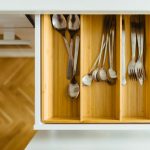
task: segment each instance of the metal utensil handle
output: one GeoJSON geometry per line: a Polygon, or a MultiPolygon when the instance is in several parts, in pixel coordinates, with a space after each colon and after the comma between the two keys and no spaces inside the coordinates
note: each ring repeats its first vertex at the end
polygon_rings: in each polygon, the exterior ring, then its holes
{"type": "Polygon", "coordinates": [[[141,55],[141,42],[140,37],[141,39],[140,34],[140,32],[138,28],[137,33],[137,37],[138,49],[139,57],[138,55],[139,59],[141,55]]]}
{"type": "Polygon", "coordinates": [[[114,55],[113,57],[114,53],[114,46],[115,34],[115,29],[113,29],[112,32],[112,41],[111,45],[112,43],[111,48],[111,56],[112,62],[111,60],[112,64],[111,63],[112,67],[113,69],[113,59],[114,55]]]}
{"type": "Polygon", "coordinates": [[[68,59],[67,74],[67,78],[69,81],[72,77],[73,66],[72,65],[72,60],[70,59],[68,59]]]}
{"type": "Polygon", "coordinates": [[[91,69],[90,70],[89,74],[95,69],[97,65],[99,66],[101,60],[101,56],[103,51],[105,47],[105,43],[106,45],[105,41],[104,43],[105,37],[104,33],[102,36],[102,42],[99,54],[96,59],[91,69]]]}
{"type": "Polygon", "coordinates": [[[74,59],[73,72],[73,76],[76,74],[77,66],[78,57],[79,47],[80,40],[79,36],[76,36],[75,41],[75,46],[74,59]]]}
{"type": "Polygon", "coordinates": [[[73,47],[73,40],[72,38],[70,42],[70,46],[69,48],[69,44],[66,38],[66,37],[63,36],[63,37],[65,44],[68,54],[69,57],[72,61],[72,66],[73,64],[73,57],[72,53],[73,47]]]}
{"type": "Polygon", "coordinates": [[[99,58],[99,57],[98,55],[94,63],[89,72],[90,75],[94,69],[95,69],[97,64],[98,64],[99,58]]]}
{"type": "Polygon", "coordinates": [[[123,28],[122,33],[122,85],[125,85],[126,83],[126,72],[125,59],[125,31],[123,28]]]}
{"type": "Polygon", "coordinates": [[[140,37],[142,37],[140,39],[141,43],[140,41],[141,45],[141,54],[140,52],[141,61],[143,65],[143,81],[145,78],[145,74],[144,63],[143,58],[144,44],[144,26],[141,27],[140,37]]]}
{"type": "Polygon", "coordinates": [[[136,34],[135,29],[136,28],[132,27],[131,34],[131,44],[132,48],[131,46],[132,52],[132,60],[135,60],[136,50],[136,34]]]}
{"type": "Polygon", "coordinates": [[[72,67],[73,65],[73,53],[72,55],[73,49],[73,38],[71,38],[70,45],[69,53],[69,57],[72,61],[72,67]]]}
{"type": "Polygon", "coordinates": [[[141,37],[140,35],[141,38],[140,39],[141,43],[140,41],[141,45],[141,49],[140,52],[141,50],[140,55],[143,60],[143,56],[144,44],[144,29],[141,29],[141,35],[140,33],[141,37]]]}
{"type": "Polygon", "coordinates": [[[106,44],[104,54],[103,62],[102,67],[104,67],[106,59],[107,50],[108,44],[108,39],[109,37],[107,32],[106,39],[106,44]]]}
{"type": "Polygon", "coordinates": [[[112,49],[111,44],[111,36],[109,36],[108,43],[109,56],[109,64],[111,69],[113,67],[112,62],[112,55],[111,50],[112,52],[111,47],[112,49]]]}
{"type": "Polygon", "coordinates": [[[68,60],[67,73],[67,79],[71,79],[72,78],[72,74],[73,62],[72,50],[73,48],[73,42],[74,41],[70,42],[70,46],[69,48],[69,44],[65,36],[63,36],[63,38],[68,54],[68,58],[69,56],[68,60]]]}
{"type": "Polygon", "coordinates": [[[69,57],[69,53],[70,49],[69,44],[65,36],[63,36],[63,38],[67,51],[69,57]]]}
{"type": "Polygon", "coordinates": [[[144,80],[146,75],[145,74],[144,64],[143,57],[144,43],[144,29],[143,28],[145,27],[143,27],[141,33],[141,59],[143,66],[143,80],[144,80]]]}
{"type": "Polygon", "coordinates": [[[104,39],[105,41],[105,34],[103,32],[102,38],[100,51],[98,57],[99,55],[98,66],[99,66],[101,61],[103,50],[104,52],[105,43],[104,39]]]}

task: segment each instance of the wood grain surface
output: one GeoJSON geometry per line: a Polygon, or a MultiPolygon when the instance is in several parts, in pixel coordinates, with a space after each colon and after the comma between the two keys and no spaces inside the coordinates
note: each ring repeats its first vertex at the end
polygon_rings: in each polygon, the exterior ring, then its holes
{"type": "MultiPolygon", "coordinates": [[[[67,89],[69,84],[69,82],[66,78],[66,72],[68,56],[67,52],[62,36],[58,32],[53,29],[51,22],[50,16],[48,15],[43,15],[42,18],[42,52],[41,50],[42,58],[42,90],[42,121],[46,123],[61,122],[68,122],[74,123],[79,122],[80,112],[80,96],[77,100],[73,100],[69,98],[67,89]]],[[[69,41],[69,37],[67,36],[67,37],[69,41]]]]}
{"type": "Polygon", "coordinates": [[[35,133],[35,131],[33,131],[34,117],[34,59],[26,58],[0,58],[0,112],[0,149],[3,150],[23,150],[31,139],[35,133]]]}
{"type": "MultiPolygon", "coordinates": [[[[150,54],[149,50],[150,48],[150,35],[149,37],[150,32],[149,28],[150,24],[150,16],[147,15],[145,18],[145,41],[144,51],[145,59],[146,81],[145,79],[144,84],[142,87],[137,81],[130,80],[128,74],[127,77],[127,85],[121,87],[122,93],[121,99],[122,105],[121,103],[122,109],[121,107],[122,116],[121,116],[123,120],[129,120],[127,121],[134,120],[142,120],[149,119],[150,117],[150,100],[149,96],[150,96],[149,92],[150,86],[150,82],[149,78],[150,74],[149,66],[150,62],[149,60],[150,54]]],[[[126,59],[126,69],[128,66],[128,64],[131,58],[131,41],[130,34],[131,36],[130,24],[130,20],[131,16],[129,15],[127,16],[125,16],[125,23],[126,41],[125,43],[126,47],[125,51],[126,59]]]]}

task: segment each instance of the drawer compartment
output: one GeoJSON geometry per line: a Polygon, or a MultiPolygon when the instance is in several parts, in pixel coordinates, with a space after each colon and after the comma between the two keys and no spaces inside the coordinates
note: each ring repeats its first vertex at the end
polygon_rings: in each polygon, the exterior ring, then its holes
{"type": "MultiPolygon", "coordinates": [[[[49,15],[45,15],[41,17],[42,28],[42,42],[41,52],[42,66],[42,120],[45,122],[70,122],[72,123],[79,122],[80,116],[80,96],[79,98],[75,100],[71,100],[67,94],[67,89],[69,82],[66,78],[66,74],[67,62],[68,58],[64,42],[62,36],[57,31],[53,29],[51,22],[50,16],[49,15]]],[[[78,81],[79,79],[79,73],[78,75],[78,81]]]]}
{"type": "MultiPolygon", "coordinates": [[[[122,89],[122,97],[121,102],[122,100],[121,108],[122,114],[122,120],[125,122],[149,122],[150,116],[150,103],[149,94],[150,84],[149,75],[150,77],[149,65],[150,51],[149,53],[150,43],[150,36],[149,38],[150,32],[150,28],[149,30],[150,22],[150,16],[148,15],[143,15],[145,16],[141,16],[144,20],[144,45],[144,62],[145,66],[146,76],[144,83],[142,86],[137,81],[129,79],[129,77],[127,74],[127,82],[126,86],[122,86],[121,91],[122,89]]],[[[125,47],[126,63],[126,69],[128,66],[129,62],[131,59],[131,38],[130,40],[131,32],[131,19],[134,17],[138,17],[136,16],[131,15],[128,15],[124,16],[126,42],[125,40],[126,49],[125,47]]],[[[138,53],[138,50],[135,52],[138,53]]]]}
{"type": "MultiPolygon", "coordinates": [[[[119,111],[119,106],[120,108],[119,101],[120,85],[119,81],[120,55],[120,16],[116,16],[116,31],[114,49],[114,62],[115,66],[114,67],[117,71],[118,78],[115,84],[114,85],[110,85],[105,82],[93,82],[91,86],[87,87],[85,86],[81,86],[81,115],[83,122],[89,123],[88,122],[94,123],[101,122],[113,122],[120,118],[119,111]]],[[[82,60],[81,67],[81,78],[89,71],[95,60],[98,55],[100,47],[101,47],[101,42],[103,30],[104,15],[82,15],[81,18],[81,55],[80,59],[82,60]]],[[[106,61],[106,65],[108,69],[108,61],[106,61]]]]}

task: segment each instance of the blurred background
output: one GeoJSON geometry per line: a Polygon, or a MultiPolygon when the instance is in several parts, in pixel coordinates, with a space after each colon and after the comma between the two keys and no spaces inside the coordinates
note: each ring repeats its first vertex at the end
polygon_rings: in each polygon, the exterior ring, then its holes
{"type": "Polygon", "coordinates": [[[26,146],[35,133],[33,130],[34,118],[34,16],[20,15],[0,15],[0,71],[1,69],[0,77],[0,149],[3,150],[23,150],[26,146]]]}

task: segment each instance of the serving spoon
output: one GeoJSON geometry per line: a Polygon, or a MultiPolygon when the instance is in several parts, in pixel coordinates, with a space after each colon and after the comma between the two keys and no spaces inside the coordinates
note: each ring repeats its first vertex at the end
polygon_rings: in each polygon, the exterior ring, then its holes
{"type": "Polygon", "coordinates": [[[106,44],[105,39],[105,34],[103,34],[102,37],[102,41],[100,50],[99,54],[94,63],[94,64],[90,70],[89,73],[84,76],[83,76],[82,80],[82,84],[86,86],[90,86],[93,80],[98,81],[99,81],[97,78],[97,74],[99,70],[99,68],[95,66],[99,66],[99,65],[101,61],[102,55],[106,44]]]}
{"type": "Polygon", "coordinates": [[[70,97],[76,99],[78,96],[80,91],[78,82],[77,81],[75,77],[77,70],[77,64],[78,58],[79,46],[80,40],[79,36],[76,36],[75,42],[75,46],[74,59],[73,72],[73,76],[70,82],[68,89],[68,93],[70,97]]]}
{"type": "Polygon", "coordinates": [[[103,67],[99,66],[99,69],[97,73],[97,80],[99,81],[103,80],[101,81],[106,81],[107,79],[107,72],[104,65],[105,65],[106,58],[108,45],[108,39],[109,37],[107,32],[106,37],[106,44],[105,48],[103,61],[102,66],[103,67]]]}
{"type": "MultiPolygon", "coordinates": [[[[80,20],[78,15],[69,15],[67,20],[68,24],[68,30],[71,38],[70,43],[70,47],[69,51],[70,50],[69,54],[69,58],[70,58],[74,57],[72,56],[73,46],[73,39],[75,35],[78,31],[80,27],[80,20]]],[[[73,61],[71,58],[70,61],[68,63],[67,78],[70,79],[72,78],[73,62],[73,61]]]]}
{"type": "MultiPolygon", "coordinates": [[[[95,67],[99,65],[97,64],[100,64],[101,59],[103,51],[104,51],[104,47],[106,46],[106,40],[105,42],[103,41],[107,38],[105,38],[105,34],[103,33],[102,37],[101,48],[99,54],[94,63],[88,74],[84,75],[82,78],[82,84],[85,86],[90,86],[93,80],[98,81],[100,80],[97,78],[97,74],[99,70],[100,69],[95,67]]],[[[108,17],[106,16],[104,20],[104,31],[105,31],[107,23],[108,23],[108,17]]]]}
{"type": "Polygon", "coordinates": [[[117,73],[116,72],[113,68],[113,57],[114,43],[114,36],[115,32],[116,31],[112,30],[110,32],[109,43],[108,41],[109,46],[108,44],[109,48],[108,46],[109,52],[109,68],[107,73],[108,81],[109,84],[114,84],[116,80],[117,76],[117,73]]]}
{"type": "Polygon", "coordinates": [[[93,65],[88,74],[84,75],[82,78],[82,84],[85,86],[90,86],[93,80],[93,75],[92,77],[93,72],[95,69],[99,60],[99,58],[100,54],[96,59],[93,65]]]}
{"type": "Polygon", "coordinates": [[[105,46],[105,35],[103,32],[101,46],[100,51],[98,57],[99,58],[98,61],[96,69],[93,70],[92,75],[93,80],[98,81],[99,81],[97,78],[97,74],[99,70],[98,66],[100,65],[102,56],[105,46]]]}
{"type": "MultiPolygon", "coordinates": [[[[68,41],[67,41],[65,33],[67,28],[67,23],[65,18],[64,15],[58,14],[54,14],[52,17],[52,24],[53,26],[62,36],[67,50],[69,58],[68,61],[68,66],[71,66],[72,68],[73,57],[71,53],[68,41]]],[[[72,78],[70,76],[70,73],[69,76],[67,71],[67,79],[68,79],[72,78]]]]}

